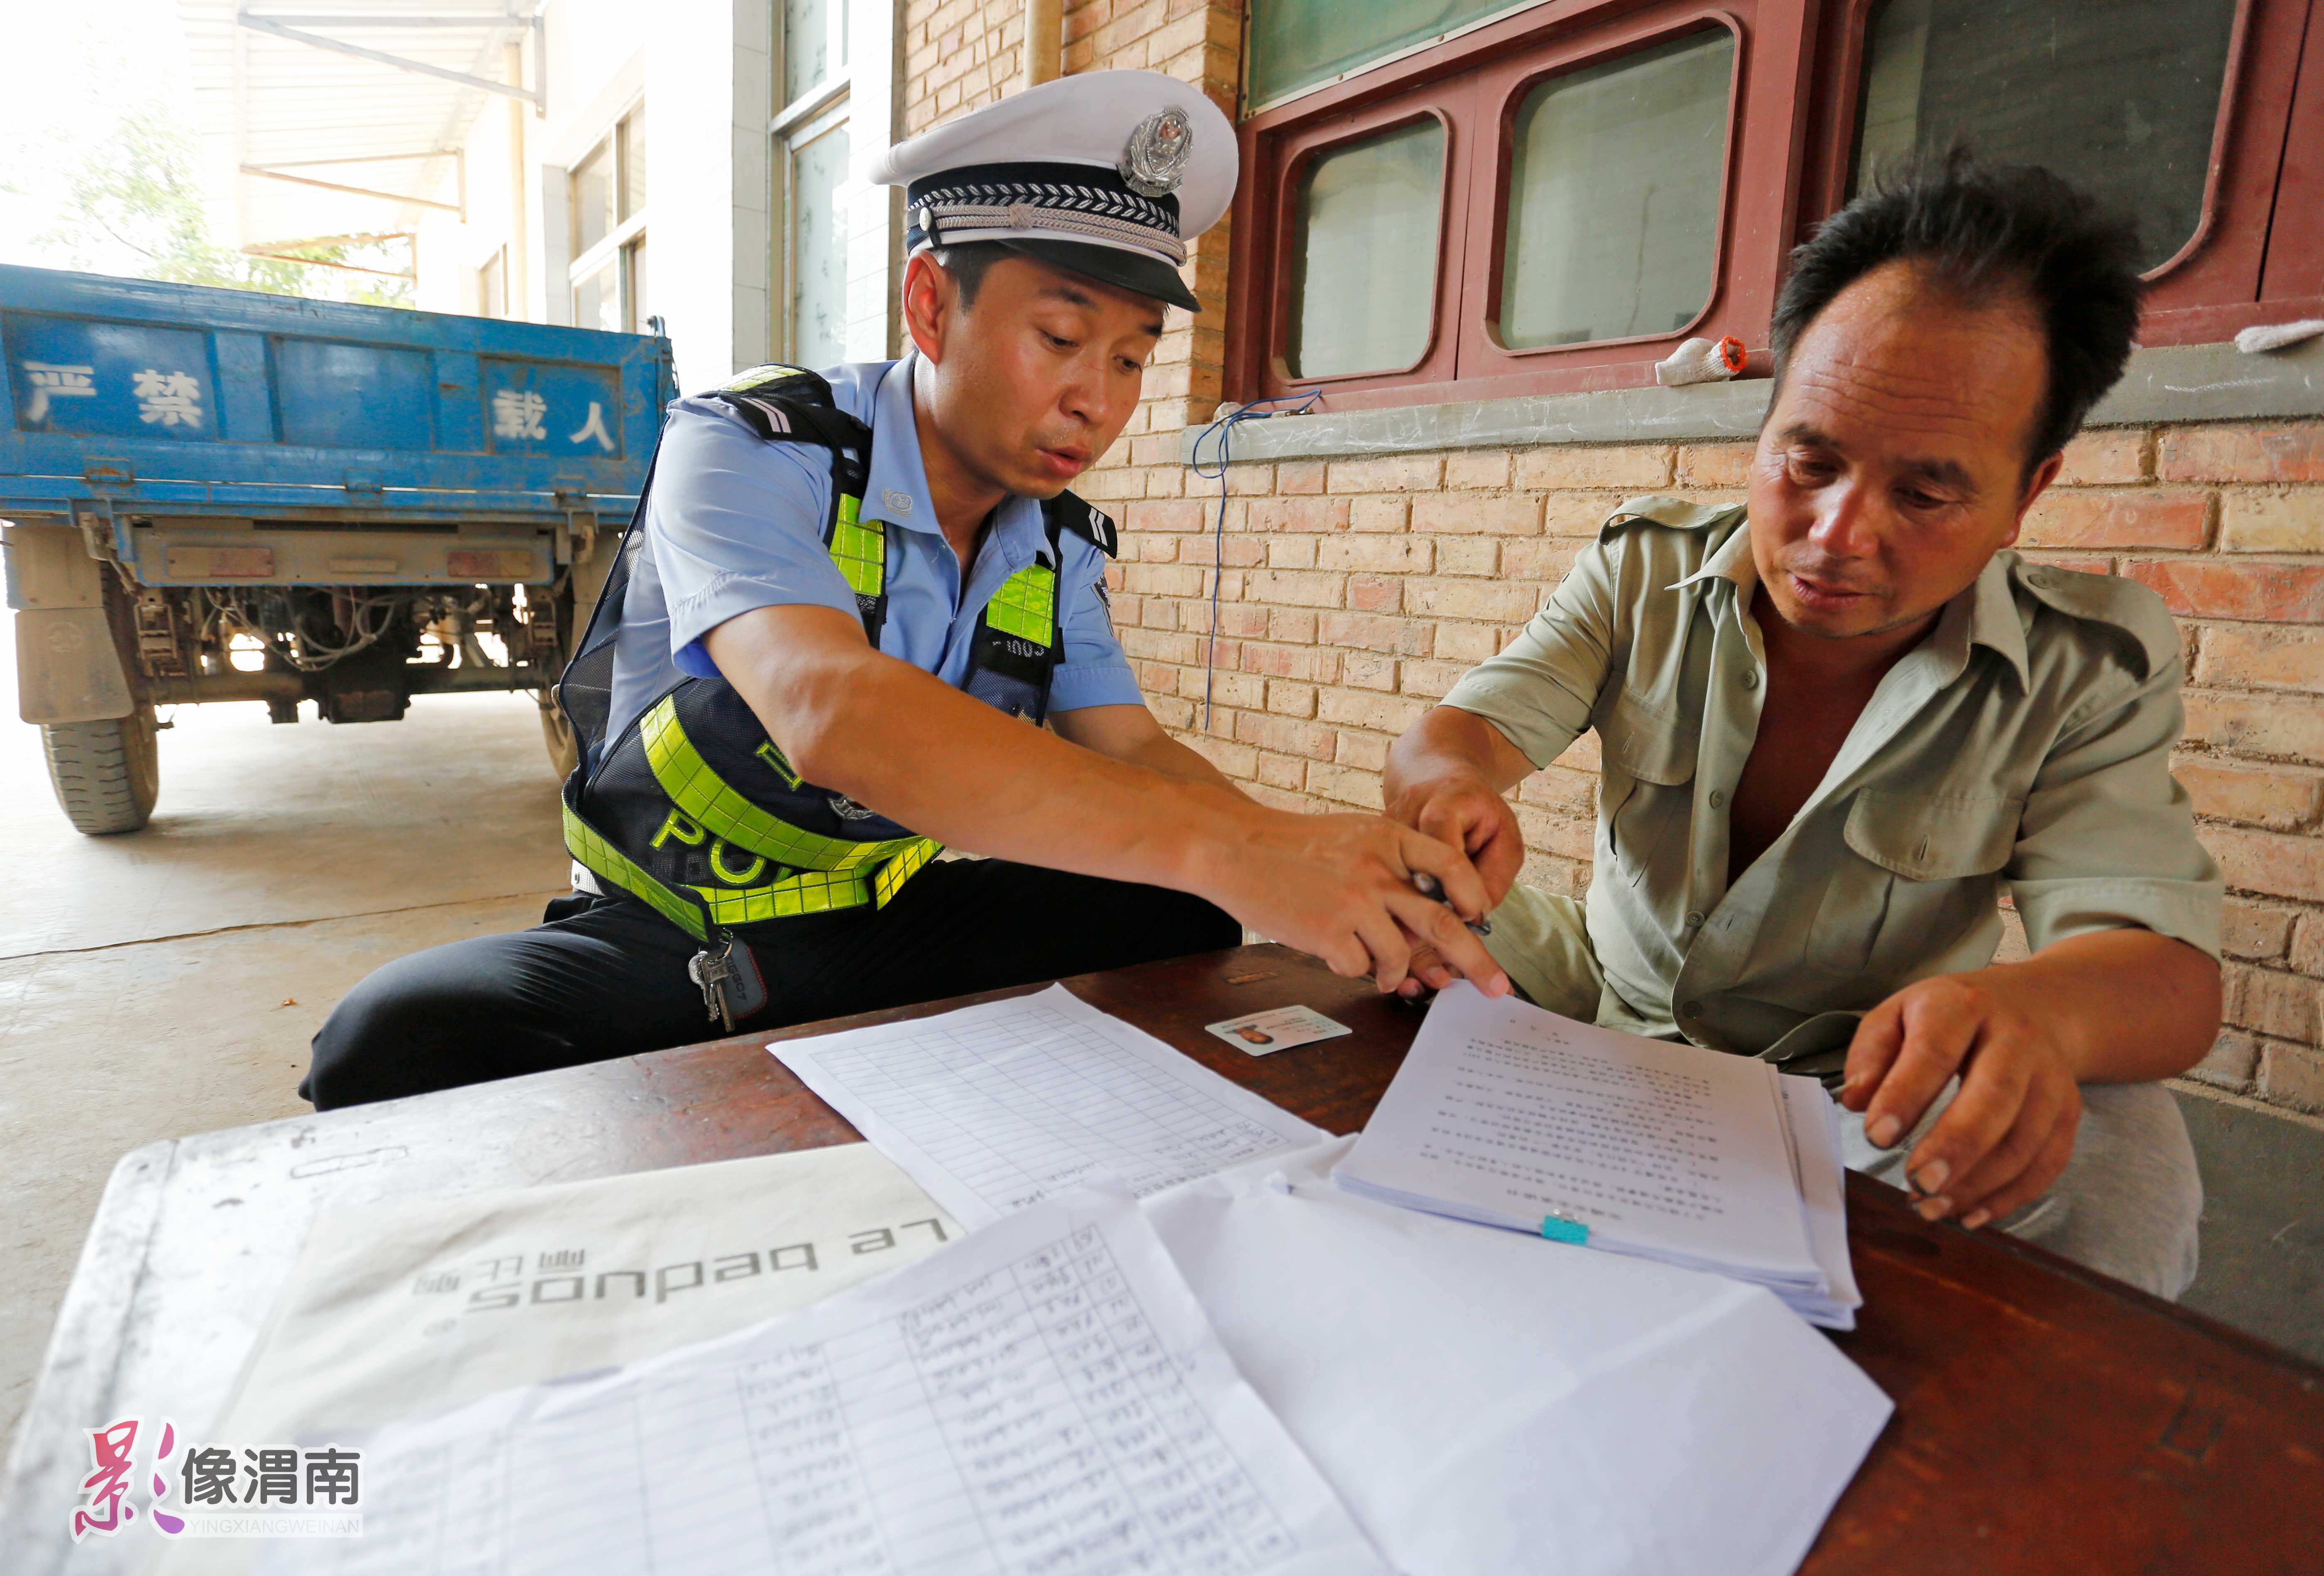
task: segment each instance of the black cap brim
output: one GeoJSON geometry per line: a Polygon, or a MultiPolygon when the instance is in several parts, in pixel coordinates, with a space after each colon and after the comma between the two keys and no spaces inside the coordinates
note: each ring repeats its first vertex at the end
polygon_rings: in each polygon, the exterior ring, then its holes
{"type": "Polygon", "coordinates": [[[1011,237],[995,243],[1056,267],[1198,314],[1200,303],[1175,268],[1159,258],[1115,247],[1069,242],[1011,237]]]}

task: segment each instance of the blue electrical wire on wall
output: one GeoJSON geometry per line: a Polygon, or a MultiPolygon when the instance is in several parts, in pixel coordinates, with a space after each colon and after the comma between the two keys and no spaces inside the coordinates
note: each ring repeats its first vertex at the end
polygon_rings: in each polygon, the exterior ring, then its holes
{"type": "Polygon", "coordinates": [[[1220,484],[1219,504],[1214,530],[1214,550],[1206,649],[1203,731],[1210,731],[1215,663],[1214,659],[1219,614],[1220,590],[1223,568],[1223,530],[1228,495],[1227,475],[1231,460],[1231,433],[1235,427],[1247,421],[1305,413],[1322,398],[1322,390],[1312,390],[1304,394],[1286,394],[1251,401],[1213,421],[1196,436],[1190,458],[1191,469],[1202,479],[1216,478],[1220,484]],[[1215,457],[1207,469],[1202,455],[1203,443],[1215,435],[1217,445],[1215,457]],[[1300,401],[1287,410],[1262,409],[1295,400],[1300,401]]]}

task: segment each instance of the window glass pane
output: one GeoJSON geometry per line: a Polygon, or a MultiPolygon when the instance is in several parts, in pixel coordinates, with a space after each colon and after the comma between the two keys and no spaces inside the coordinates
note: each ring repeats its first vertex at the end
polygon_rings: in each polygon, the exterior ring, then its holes
{"type": "Polygon", "coordinates": [[[622,128],[624,146],[623,169],[623,199],[621,206],[621,216],[624,220],[646,207],[648,190],[648,171],[645,110],[641,107],[624,120],[622,128]]]}
{"type": "Polygon", "coordinates": [[[788,105],[833,75],[844,61],[836,47],[842,42],[837,31],[844,19],[846,0],[783,0],[783,103],[788,105]]]}
{"type": "Polygon", "coordinates": [[[576,281],[574,288],[574,326],[577,327],[619,331],[622,326],[618,277],[620,262],[617,258],[595,272],[576,281]]]}
{"type": "Polygon", "coordinates": [[[627,330],[633,332],[643,332],[651,309],[648,283],[646,238],[641,235],[627,248],[630,261],[629,276],[630,286],[624,316],[627,330]]]}
{"type": "Polygon", "coordinates": [[[1295,266],[1286,357],[1295,377],[1401,369],[1417,361],[1425,349],[1434,315],[1444,148],[1443,125],[1431,117],[1322,154],[1307,163],[1295,198],[1295,266]]]}
{"type": "Polygon", "coordinates": [[[838,200],[839,188],[846,179],[849,158],[849,134],[844,124],[793,148],[791,173],[790,361],[807,368],[819,369],[845,360],[845,246],[838,200]]]}
{"type": "Polygon", "coordinates": [[[2199,224],[2215,122],[2221,93],[2236,0],[1886,0],[1873,10],[1868,25],[1857,180],[1897,156],[1963,143],[1987,159],[2043,165],[2139,221],[2144,267],[2158,266],[2187,244],[2199,224]]]}
{"type": "Polygon", "coordinates": [[[1330,78],[1499,12],[1516,9],[1511,0],[1250,0],[1249,10],[1250,46],[1249,102],[1255,106],[1330,78]]]}
{"type": "Polygon", "coordinates": [[[1505,346],[1529,347],[1662,334],[1682,327],[1702,312],[1712,289],[1734,48],[1734,34],[1720,27],[1546,80],[1528,91],[1515,119],[1499,327],[1505,346]]]}
{"type": "Polygon", "coordinates": [[[569,180],[574,255],[578,256],[604,239],[614,223],[614,172],[612,143],[610,139],[601,143],[572,170],[569,180]]]}

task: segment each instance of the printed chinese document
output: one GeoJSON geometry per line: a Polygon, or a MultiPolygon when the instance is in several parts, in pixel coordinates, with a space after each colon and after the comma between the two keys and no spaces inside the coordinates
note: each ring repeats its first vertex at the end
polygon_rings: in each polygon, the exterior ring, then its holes
{"type": "Polygon", "coordinates": [[[1821,1120],[1810,1115],[1812,1143],[1802,1145],[1782,1077],[1768,1063],[1585,1025],[1513,1000],[1489,1000],[1463,982],[1441,994],[1386,1096],[1335,1176],[1343,1187],[1397,1203],[1748,1279],[1799,1301],[1803,1313],[1825,1309],[1838,1279],[1819,1262],[1805,1197],[1837,1198],[1837,1150],[1821,1120]],[[1803,1163],[1816,1168],[1816,1187],[1803,1185],[1803,1163]]]}
{"type": "Polygon", "coordinates": [[[1042,992],[905,1022],[773,1044],[769,1049],[965,1226],[972,1230],[1092,1177],[1111,1175],[1139,1196],[1264,1154],[1307,1147],[1330,1136],[1056,985],[1042,992]]]}
{"type": "Polygon", "coordinates": [[[895,1273],[767,1323],[624,1368],[512,1391],[363,1436],[364,1536],[270,1547],[265,1571],[346,1573],[641,1571],[830,1573],[1080,1576],[1115,1571],[1385,1575],[1387,1569],[1314,1465],[1240,1376],[1133,1199],[1118,1190],[1084,1190],[1015,1215],[895,1273]]]}

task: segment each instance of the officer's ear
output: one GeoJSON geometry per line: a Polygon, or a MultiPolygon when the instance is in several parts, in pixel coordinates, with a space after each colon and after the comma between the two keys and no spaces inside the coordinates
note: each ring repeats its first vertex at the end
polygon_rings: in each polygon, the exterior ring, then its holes
{"type": "Polygon", "coordinates": [[[944,347],[962,309],[958,281],[936,262],[931,251],[921,250],[908,258],[903,287],[903,304],[906,330],[918,352],[931,364],[942,364],[944,347]]]}

